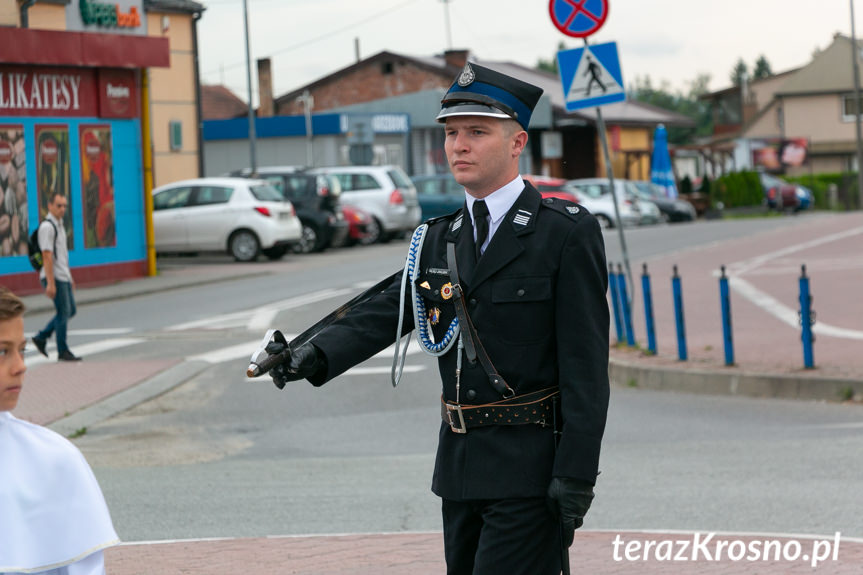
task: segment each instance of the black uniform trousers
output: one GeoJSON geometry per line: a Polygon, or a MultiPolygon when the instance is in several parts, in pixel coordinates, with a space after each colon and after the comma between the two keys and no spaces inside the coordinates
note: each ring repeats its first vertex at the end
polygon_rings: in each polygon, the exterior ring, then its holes
{"type": "Polygon", "coordinates": [[[518,499],[457,501],[442,499],[445,553],[448,575],[559,575],[561,571],[560,538],[558,524],[549,510],[545,498],[524,498],[518,499]]]}

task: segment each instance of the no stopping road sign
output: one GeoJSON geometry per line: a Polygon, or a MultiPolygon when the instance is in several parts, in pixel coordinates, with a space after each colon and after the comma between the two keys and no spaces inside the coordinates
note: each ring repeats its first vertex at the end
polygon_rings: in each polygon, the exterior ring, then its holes
{"type": "Polygon", "coordinates": [[[584,38],[598,31],[604,23],[608,15],[608,0],[549,0],[549,13],[553,24],[563,33],[571,37],[584,38]]]}

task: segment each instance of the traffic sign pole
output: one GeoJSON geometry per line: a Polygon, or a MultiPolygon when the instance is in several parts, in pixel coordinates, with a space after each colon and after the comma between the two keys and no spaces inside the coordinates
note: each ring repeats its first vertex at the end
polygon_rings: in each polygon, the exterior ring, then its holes
{"type": "MultiPolygon", "coordinates": [[[[627,303],[632,310],[632,299],[635,293],[628,252],[623,227],[623,222],[620,216],[618,200],[615,188],[614,178],[610,155],[608,148],[605,123],[601,111],[601,107],[596,107],[598,129],[604,157],[606,168],[607,177],[609,181],[611,197],[612,197],[621,249],[627,281],[629,288],[627,296],[627,303]]],[[[585,48],[589,45],[587,38],[584,38],[585,48]]]]}

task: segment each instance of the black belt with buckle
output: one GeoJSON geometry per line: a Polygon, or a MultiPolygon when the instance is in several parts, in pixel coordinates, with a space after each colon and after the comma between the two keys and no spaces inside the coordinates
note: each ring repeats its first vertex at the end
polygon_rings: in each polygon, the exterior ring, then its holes
{"type": "Polygon", "coordinates": [[[542,390],[508,398],[497,402],[477,405],[469,405],[447,402],[441,396],[441,415],[444,422],[450,426],[453,432],[464,434],[470,428],[495,425],[512,425],[535,424],[551,426],[554,419],[555,399],[560,393],[559,387],[550,387],[542,390]]]}

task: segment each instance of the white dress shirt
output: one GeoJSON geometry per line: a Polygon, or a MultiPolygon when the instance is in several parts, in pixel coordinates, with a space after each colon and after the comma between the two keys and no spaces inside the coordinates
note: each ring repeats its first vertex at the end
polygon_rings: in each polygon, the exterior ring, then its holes
{"type": "MultiPolygon", "coordinates": [[[[479,247],[483,254],[503,219],[520,195],[525,186],[521,176],[517,175],[513,180],[484,198],[486,204],[488,208],[490,221],[488,237],[482,246],[479,247]]],[[[474,230],[474,239],[476,242],[476,226],[473,220],[473,203],[478,199],[465,192],[468,213],[470,214],[474,230]]]]}

